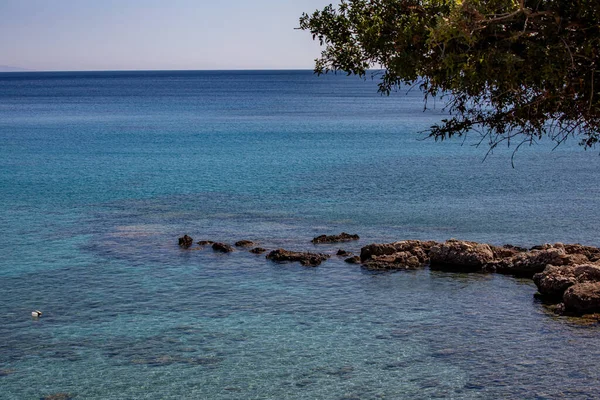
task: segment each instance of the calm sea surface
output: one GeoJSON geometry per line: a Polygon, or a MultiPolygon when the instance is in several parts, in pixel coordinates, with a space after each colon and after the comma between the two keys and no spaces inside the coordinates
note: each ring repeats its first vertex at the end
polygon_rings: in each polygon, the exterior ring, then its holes
{"type": "Polygon", "coordinates": [[[224,72],[8,73],[0,75],[0,399],[38,399],[55,393],[70,393],[78,399],[556,399],[600,399],[600,327],[553,316],[533,298],[533,282],[495,275],[470,275],[423,271],[383,274],[370,273],[335,257],[315,269],[293,264],[277,265],[242,250],[224,256],[205,249],[180,250],[177,236],[233,242],[244,238],[259,241],[263,247],[335,252],[340,246],[313,246],[309,239],[320,234],[359,233],[361,240],[341,247],[357,253],[364,244],[405,239],[463,239],[524,246],[557,241],[600,246],[600,158],[597,150],[584,151],[573,141],[553,151],[550,142],[518,150],[515,170],[509,165],[513,149],[500,149],[482,162],[487,148],[471,146],[477,138],[436,143],[419,133],[443,117],[440,107],[425,113],[418,89],[383,98],[376,93],[376,81],[336,76],[317,77],[306,71],[224,72]],[[36,308],[45,313],[38,321],[29,316],[36,308]]]}

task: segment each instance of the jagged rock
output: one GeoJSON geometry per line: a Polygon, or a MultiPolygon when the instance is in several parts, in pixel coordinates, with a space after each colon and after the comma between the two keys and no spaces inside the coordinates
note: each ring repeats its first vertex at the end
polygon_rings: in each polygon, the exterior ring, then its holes
{"type": "Polygon", "coordinates": [[[348,257],[349,256],[353,254],[342,249],[339,249],[336,254],[338,256],[344,257],[348,257]]]}
{"type": "Polygon", "coordinates": [[[489,245],[474,242],[462,241],[452,239],[440,244],[436,245],[431,248],[429,253],[431,268],[438,269],[457,269],[467,271],[481,271],[485,265],[494,260],[494,254],[489,245]]]}
{"type": "Polygon", "coordinates": [[[600,261],[600,249],[596,247],[588,246],[584,246],[580,244],[568,244],[563,246],[565,252],[570,255],[574,255],[577,254],[585,256],[588,260],[593,262],[600,261]]]}
{"type": "Polygon", "coordinates": [[[230,245],[222,243],[220,243],[216,242],[218,243],[213,243],[212,247],[214,251],[225,253],[233,252],[234,250],[230,245]]]}
{"type": "Polygon", "coordinates": [[[187,248],[191,247],[193,243],[193,239],[189,236],[187,234],[177,240],[180,247],[187,248]]]}
{"type": "Polygon", "coordinates": [[[354,256],[347,258],[344,260],[346,263],[355,264],[360,264],[361,261],[359,256],[354,256]]]}
{"type": "Polygon", "coordinates": [[[565,311],[579,315],[596,313],[600,312],[600,282],[588,282],[584,283],[579,283],[572,286],[567,289],[564,294],[563,299],[565,307],[565,311]]]}
{"type": "Polygon", "coordinates": [[[321,262],[329,258],[330,256],[325,254],[304,252],[298,252],[290,251],[282,249],[278,249],[270,252],[266,257],[266,258],[276,262],[298,261],[304,266],[317,266],[321,264],[321,262]]]}
{"type": "Polygon", "coordinates": [[[593,282],[600,282],[600,266],[591,264],[577,265],[557,266],[551,265],[547,266],[543,272],[535,274],[533,277],[534,282],[538,288],[539,293],[546,298],[553,299],[558,301],[562,300],[564,292],[570,287],[578,283],[593,282]]]}
{"type": "Polygon", "coordinates": [[[527,249],[515,246],[509,245],[505,245],[501,247],[490,245],[490,249],[491,248],[494,255],[494,259],[500,259],[512,257],[520,253],[528,251],[527,249]]]}
{"type": "Polygon", "coordinates": [[[267,251],[266,249],[259,247],[258,247],[251,249],[250,252],[256,254],[261,254],[267,251]]]}
{"type": "Polygon", "coordinates": [[[548,248],[541,250],[533,250],[527,253],[519,253],[513,257],[497,261],[485,267],[489,269],[493,266],[498,273],[532,278],[534,274],[544,271],[547,265],[552,265],[559,266],[568,263],[568,258],[563,249],[559,248],[548,248]]]}
{"type": "Polygon", "coordinates": [[[202,241],[198,241],[197,244],[201,246],[211,245],[215,242],[208,240],[200,240],[202,241]]]}
{"type": "Polygon", "coordinates": [[[368,269],[377,270],[411,270],[419,268],[423,265],[420,261],[418,257],[409,252],[397,252],[393,254],[377,256],[373,256],[367,261],[363,263],[363,266],[368,269]]]}
{"type": "Polygon", "coordinates": [[[235,246],[240,247],[251,247],[255,245],[256,245],[256,243],[252,241],[248,240],[241,240],[237,242],[236,241],[235,246]]]}
{"type": "Polygon", "coordinates": [[[312,239],[311,242],[315,244],[326,243],[334,243],[350,241],[354,240],[358,240],[361,238],[356,234],[352,235],[344,232],[340,233],[342,234],[329,236],[325,235],[321,235],[312,239]]]}
{"type": "Polygon", "coordinates": [[[399,252],[409,252],[418,257],[421,262],[425,263],[429,261],[428,254],[432,246],[439,244],[433,241],[405,240],[407,241],[400,241],[392,243],[382,244],[372,244],[365,246],[361,249],[361,253],[360,257],[362,261],[368,260],[375,256],[390,255],[399,252]]]}

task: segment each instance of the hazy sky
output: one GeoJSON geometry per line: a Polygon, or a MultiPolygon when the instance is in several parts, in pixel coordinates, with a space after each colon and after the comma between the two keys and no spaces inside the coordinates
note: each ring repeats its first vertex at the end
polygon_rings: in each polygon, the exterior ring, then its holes
{"type": "Polygon", "coordinates": [[[337,1],[325,0],[232,0],[213,1],[200,0],[0,0],[0,64],[36,70],[105,70],[128,69],[224,69],[313,68],[313,60],[319,55],[319,46],[308,33],[294,29],[302,12],[311,12],[337,1]]]}

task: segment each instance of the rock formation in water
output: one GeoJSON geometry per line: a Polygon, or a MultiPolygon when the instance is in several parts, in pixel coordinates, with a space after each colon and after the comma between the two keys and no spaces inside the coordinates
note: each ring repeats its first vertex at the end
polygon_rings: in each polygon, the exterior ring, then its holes
{"type": "Polygon", "coordinates": [[[239,240],[241,241],[237,241],[235,244],[236,247],[251,247],[256,245],[257,243],[254,242],[249,240],[239,240]]]}
{"type": "Polygon", "coordinates": [[[183,248],[188,248],[192,246],[193,242],[193,241],[192,237],[191,237],[186,234],[182,237],[179,238],[178,241],[179,246],[183,248]]]}
{"type": "Polygon", "coordinates": [[[225,253],[233,252],[235,250],[229,245],[224,243],[220,243],[216,242],[218,243],[213,243],[212,247],[214,251],[225,253]]]}
{"type": "Polygon", "coordinates": [[[587,282],[576,284],[568,288],[565,292],[563,296],[564,307],[566,312],[575,314],[576,315],[581,315],[595,313],[600,313],[600,282],[587,282]]]}
{"type": "Polygon", "coordinates": [[[304,252],[300,252],[290,251],[282,249],[278,249],[270,252],[266,257],[268,259],[277,262],[300,262],[304,266],[308,266],[312,267],[320,265],[324,261],[331,257],[326,254],[304,252]]]}
{"type": "MultiPolygon", "coordinates": [[[[361,248],[360,257],[341,249],[336,254],[341,257],[345,257],[345,263],[359,264],[364,268],[372,270],[412,270],[429,266],[434,270],[472,272],[493,272],[529,278],[533,278],[539,292],[539,296],[547,302],[557,304],[554,309],[572,315],[580,315],[592,313],[600,313],[600,248],[575,244],[545,244],[526,249],[521,247],[506,245],[502,247],[481,243],[451,239],[444,242],[407,240],[390,243],[374,243],[361,248]]],[[[314,267],[331,257],[327,254],[291,251],[278,249],[269,253],[266,258],[275,262],[299,262],[303,265],[314,267]]],[[[333,243],[359,239],[358,235],[350,235],[344,232],[339,235],[328,236],[322,235],[313,239],[312,243],[333,243]]],[[[232,252],[233,248],[227,244],[203,240],[198,245],[212,245],[213,250],[225,253],[232,252]]],[[[194,241],[190,236],[186,235],[179,238],[179,245],[184,248],[189,248],[194,241]]],[[[257,243],[247,240],[241,240],[234,244],[239,247],[252,247],[257,243]]],[[[260,247],[255,247],[248,251],[259,255],[267,250],[260,247]]]]}
{"type": "Polygon", "coordinates": [[[489,245],[475,242],[461,241],[452,239],[443,243],[437,244],[431,247],[429,253],[431,269],[458,270],[472,272],[481,271],[485,265],[494,260],[494,253],[489,245]]]}
{"type": "Polygon", "coordinates": [[[346,242],[348,241],[359,240],[360,238],[357,234],[353,234],[353,235],[343,232],[338,235],[331,235],[329,236],[325,235],[321,235],[312,239],[311,242],[315,244],[332,243],[346,242]]]}
{"type": "Polygon", "coordinates": [[[426,265],[430,262],[429,255],[432,246],[437,245],[436,242],[429,241],[408,240],[391,243],[383,244],[373,244],[362,247],[361,252],[360,259],[364,267],[369,269],[384,270],[392,270],[415,269],[426,265]]]}

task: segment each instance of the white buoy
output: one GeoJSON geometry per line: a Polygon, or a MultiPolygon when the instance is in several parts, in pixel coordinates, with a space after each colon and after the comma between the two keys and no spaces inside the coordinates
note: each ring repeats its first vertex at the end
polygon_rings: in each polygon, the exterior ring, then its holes
{"type": "Polygon", "coordinates": [[[40,317],[42,316],[42,312],[38,310],[36,310],[31,313],[33,318],[34,316],[35,318],[40,317]]]}

